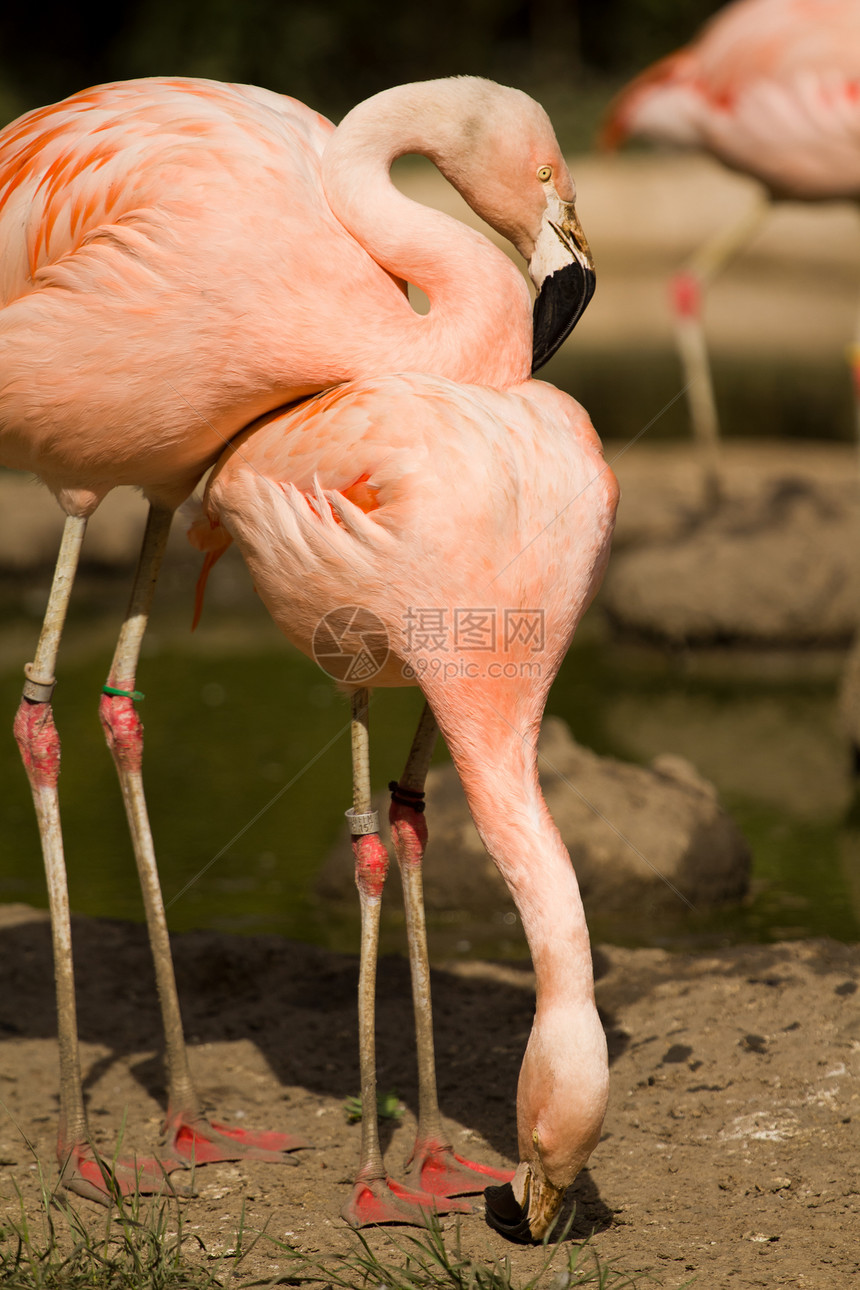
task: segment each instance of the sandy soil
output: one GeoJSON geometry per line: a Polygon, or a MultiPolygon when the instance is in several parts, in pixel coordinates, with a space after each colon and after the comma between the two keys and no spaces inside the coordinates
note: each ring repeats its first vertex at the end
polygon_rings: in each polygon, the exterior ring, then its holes
{"type": "MultiPolygon", "coordinates": [[[[728,950],[704,956],[677,957],[655,950],[595,949],[598,995],[612,1058],[612,1098],[603,1141],[569,1196],[576,1207],[573,1231],[627,1273],[648,1273],[650,1286],[743,1286],[848,1287],[860,1269],[856,1236],[860,1147],[860,1014],[857,1007],[860,949],[822,941],[728,950]]],[[[300,1132],[314,1144],[289,1167],[251,1162],[208,1166],[197,1174],[198,1196],[181,1202],[187,1231],[214,1257],[232,1245],[244,1205],[246,1222],[313,1254],[351,1250],[356,1240],[339,1216],[357,1159],[359,1127],[347,1125],[342,1102],[358,1088],[355,1030],[356,961],[298,943],[195,932],[175,938],[176,961],[194,1070],[203,1095],[226,1121],[300,1132]]],[[[75,925],[84,1075],[93,1136],[109,1154],[127,1113],[126,1142],[142,1152],[155,1147],[163,1104],[158,1020],[145,936],[138,926],[78,920],[75,925]]],[[[511,965],[474,963],[440,968],[434,977],[440,1095],[456,1149],[493,1164],[512,1159],[515,1138],[514,1086],[534,1007],[531,974],[511,965]]],[[[0,974],[7,983],[0,1008],[3,1042],[0,1205],[14,1212],[14,1181],[32,1210],[37,1209],[38,1173],[28,1139],[49,1179],[57,1177],[53,1156],[57,1077],[48,928],[44,914],[20,906],[4,908],[0,925],[0,974]]],[[[415,1091],[407,965],[400,957],[383,960],[379,990],[379,1087],[398,1092],[405,1109],[401,1122],[382,1126],[386,1156],[396,1175],[411,1145],[415,1091]]],[[[460,1220],[464,1251],[489,1264],[508,1254],[522,1279],[536,1267],[541,1252],[510,1245],[487,1227],[478,1211],[460,1220]]],[[[286,1261],[264,1242],[242,1268],[245,1275],[284,1272],[286,1261]]],[[[98,1208],[82,1200],[80,1210],[98,1221],[98,1208]]]]}

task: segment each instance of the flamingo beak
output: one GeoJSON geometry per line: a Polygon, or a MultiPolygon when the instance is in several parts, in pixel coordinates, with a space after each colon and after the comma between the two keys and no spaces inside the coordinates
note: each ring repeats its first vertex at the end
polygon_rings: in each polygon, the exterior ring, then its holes
{"type": "Polygon", "coordinates": [[[521,1162],[511,1182],[495,1187],[488,1187],[484,1192],[487,1222],[508,1239],[520,1243],[529,1243],[541,1240],[552,1227],[561,1206],[565,1189],[557,1187],[547,1179],[540,1168],[531,1163],[521,1162]]]}
{"type": "Polygon", "coordinates": [[[529,265],[529,271],[537,291],[533,312],[533,374],[552,357],[573,329],[593,296],[596,281],[595,268],[589,247],[572,202],[563,202],[553,190],[548,195],[547,208],[529,265]]]}

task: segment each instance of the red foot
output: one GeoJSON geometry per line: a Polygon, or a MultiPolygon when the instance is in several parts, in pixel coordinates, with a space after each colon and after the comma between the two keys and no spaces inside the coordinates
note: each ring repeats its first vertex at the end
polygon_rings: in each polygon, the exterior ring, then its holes
{"type": "Polygon", "coordinates": [[[510,1182],[514,1175],[514,1170],[502,1170],[465,1159],[454,1152],[452,1148],[444,1143],[429,1140],[417,1144],[407,1165],[407,1177],[418,1185],[425,1192],[444,1197],[481,1193],[488,1185],[510,1182]]]}
{"type": "Polygon", "coordinates": [[[138,1194],[170,1195],[188,1197],[196,1194],[189,1189],[175,1186],[167,1176],[169,1172],[181,1166],[183,1162],[176,1160],[162,1162],[153,1158],[136,1158],[131,1161],[98,1159],[89,1144],[78,1144],[66,1151],[59,1150],[61,1169],[60,1186],[77,1195],[106,1205],[110,1204],[118,1192],[123,1196],[138,1194]]]}
{"type": "Polygon", "coordinates": [[[311,1146],[304,1138],[270,1131],[254,1132],[209,1121],[203,1117],[191,1121],[178,1114],[168,1120],[165,1126],[165,1144],[171,1155],[178,1157],[177,1165],[181,1167],[245,1159],[252,1159],[291,1164],[298,1163],[286,1153],[311,1146]]]}
{"type": "Polygon", "coordinates": [[[417,1226],[427,1226],[428,1217],[433,1214],[462,1213],[472,1213],[472,1207],[467,1201],[445,1200],[428,1192],[411,1190],[389,1178],[375,1179],[363,1179],[359,1177],[355,1183],[350,1201],[341,1210],[342,1217],[352,1226],[356,1228],[372,1224],[395,1223],[417,1226]]]}

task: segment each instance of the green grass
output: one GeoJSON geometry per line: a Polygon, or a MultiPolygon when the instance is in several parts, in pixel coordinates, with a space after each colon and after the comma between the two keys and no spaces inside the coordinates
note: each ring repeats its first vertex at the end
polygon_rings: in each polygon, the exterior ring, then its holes
{"type": "Polygon", "coordinates": [[[587,1242],[567,1244],[568,1226],[554,1245],[545,1240],[537,1269],[526,1280],[515,1278],[507,1256],[491,1266],[473,1259],[463,1251],[460,1226],[446,1236],[434,1216],[426,1232],[416,1235],[384,1232],[384,1251],[376,1252],[362,1233],[355,1233],[356,1249],[347,1255],[310,1256],[262,1231],[250,1231],[241,1223],[231,1248],[215,1255],[208,1251],[202,1238],[184,1229],[180,1203],[176,1198],[117,1197],[101,1217],[83,1217],[69,1200],[48,1188],[40,1174],[43,1201],[35,1224],[28,1219],[22,1195],[18,1192],[19,1216],[0,1222],[0,1284],[7,1290],[245,1290],[255,1287],[286,1285],[323,1287],[327,1290],[565,1290],[583,1285],[598,1290],[624,1290],[638,1283],[600,1260],[587,1242]],[[243,1267],[254,1249],[262,1243],[283,1265],[274,1277],[251,1276],[243,1267]]]}
{"type": "Polygon", "coordinates": [[[98,1220],[86,1219],[65,1199],[49,1193],[43,1186],[43,1205],[36,1231],[30,1224],[21,1200],[19,1217],[0,1224],[0,1284],[7,1290],[214,1290],[225,1285],[220,1263],[211,1268],[198,1267],[186,1255],[183,1247],[188,1241],[177,1202],[170,1206],[165,1200],[142,1203],[138,1196],[107,1208],[98,1220]]]}
{"type": "Polygon", "coordinates": [[[514,1278],[508,1256],[491,1266],[463,1254],[459,1221],[448,1245],[437,1218],[433,1217],[422,1235],[395,1235],[385,1232],[390,1259],[373,1250],[361,1232],[354,1235],[359,1248],[351,1255],[313,1259],[277,1242],[273,1243],[297,1261],[280,1280],[255,1284],[317,1284],[329,1290],[524,1290],[562,1290],[582,1286],[598,1290],[634,1290],[637,1281],[601,1262],[587,1243],[567,1245],[564,1241],[573,1217],[556,1244],[543,1243],[542,1257],[537,1271],[524,1280],[514,1278]]]}

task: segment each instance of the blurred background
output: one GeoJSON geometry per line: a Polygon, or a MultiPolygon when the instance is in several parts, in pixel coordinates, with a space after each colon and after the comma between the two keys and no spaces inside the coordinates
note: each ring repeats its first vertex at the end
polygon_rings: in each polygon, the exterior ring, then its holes
{"type": "MultiPolygon", "coordinates": [[[[746,840],[753,862],[745,896],[728,904],[645,902],[588,910],[595,935],[623,943],[686,947],[826,934],[852,941],[860,931],[859,835],[853,819],[852,749],[839,708],[841,678],[856,625],[857,482],[851,383],[845,357],[860,297],[860,221],[849,203],[784,204],[713,287],[705,312],[725,448],[726,497],[718,532],[703,530],[701,491],[667,302],[667,279],[694,249],[743,210],[758,186],[701,155],[680,156],[637,145],[609,157],[593,150],[598,122],[620,86],[650,62],[684,43],[719,5],[710,0],[454,0],[395,8],[381,0],[144,0],[123,5],[5,6],[0,22],[0,117],[3,121],[88,85],[127,77],[182,74],[256,83],[295,96],[335,120],[356,102],[393,83],[461,73],[481,74],[527,90],[549,110],[577,183],[579,211],[598,265],[598,294],[572,337],[542,375],[574,394],[591,413],[624,490],[612,573],[582,628],[548,705],[592,751],[644,767],[666,752],[687,760],[712,785],[746,840]],[[746,589],[746,606],[704,627],[677,622],[662,596],[728,598],[753,568],[761,580],[746,589]],[[747,610],[782,578],[787,594],[811,577],[808,600],[762,627],[747,610]],[[752,542],[776,514],[772,544],[752,542]],[[684,578],[664,560],[687,552],[684,578]],[[798,539],[784,535],[796,511],[803,521],[798,539]],[[653,612],[626,613],[639,597],[653,612]]],[[[171,927],[275,932],[354,950],[358,916],[350,902],[320,897],[316,875],[342,839],[349,788],[348,707],[326,676],[286,646],[259,605],[240,561],[228,555],[212,576],[202,625],[193,639],[188,631],[199,559],[176,532],[141,663],[148,795],[171,927]]],[[[139,920],[142,912],[115,774],[98,725],[97,702],[130,584],[145,507],[135,494],[117,489],[93,519],[61,657],[55,711],[64,746],[61,794],[73,910],[82,913],[139,920]]],[[[11,723],[44,608],[62,521],[46,490],[0,470],[0,709],[11,723]]],[[[0,740],[0,900],[47,904],[27,783],[10,734],[0,740]]],[[[460,908],[454,891],[432,912],[431,936],[436,954],[524,956],[525,947],[511,906],[495,903],[484,918],[460,908]]],[[[400,771],[420,705],[416,693],[380,693],[373,710],[373,774],[378,788],[400,771]]],[[[476,220],[430,167],[404,162],[397,179],[414,197],[476,220]]],[[[387,949],[402,946],[401,917],[390,901],[384,935],[387,949]]]]}
{"type": "Polygon", "coordinates": [[[589,147],[593,125],[610,92],[646,63],[687,40],[718,4],[711,0],[438,0],[434,3],[393,6],[385,0],[214,0],[134,0],[124,5],[92,4],[76,7],[50,2],[30,11],[29,6],[9,6],[0,20],[0,99],[4,120],[90,85],[116,79],[165,74],[181,74],[257,84],[293,96],[336,120],[358,101],[390,85],[420,79],[466,73],[516,85],[546,103],[568,147],[589,147]]]}

